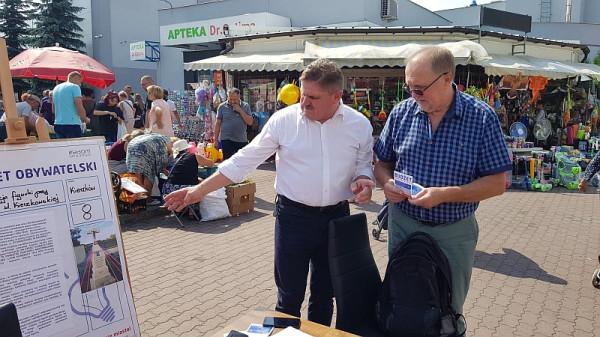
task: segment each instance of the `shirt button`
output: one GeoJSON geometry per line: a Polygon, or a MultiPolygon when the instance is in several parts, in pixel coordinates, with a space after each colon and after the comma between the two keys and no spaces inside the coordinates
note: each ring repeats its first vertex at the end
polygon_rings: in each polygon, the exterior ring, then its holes
{"type": "Polygon", "coordinates": [[[426,162],[427,166],[431,166],[431,161],[428,161],[426,162]]]}

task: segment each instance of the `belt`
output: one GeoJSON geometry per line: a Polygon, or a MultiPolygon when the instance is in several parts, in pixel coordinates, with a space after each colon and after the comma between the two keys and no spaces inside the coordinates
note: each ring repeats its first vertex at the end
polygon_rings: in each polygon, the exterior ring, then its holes
{"type": "Polygon", "coordinates": [[[439,226],[447,224],[445,223],[441,223],[430,221],[425,221],[414,219],[416,221],[420,224],[431,227],[439,226]]]}
{"type": "Polygon", "coordinates": [[[319,207],[321,206],[311,206],[300,203],[292,200],[280,194],[277,194],[277,201],[281,202],[284,205],[292,206],[301,209],[312,212],[325,213],[348,205],[348,201],[345,200],[333,205],[325,206],[319,207]]]}

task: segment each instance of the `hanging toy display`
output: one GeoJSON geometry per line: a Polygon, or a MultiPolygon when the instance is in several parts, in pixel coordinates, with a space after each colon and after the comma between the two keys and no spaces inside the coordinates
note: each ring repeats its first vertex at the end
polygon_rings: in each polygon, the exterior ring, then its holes
{"type": "MultiPolygon", "coordinates": [[[[380,96],[381,106],[380,112],[378,113],[377,117],[379,121],[385,121],[387,118],[387,113],[385,110],[384,99],[385,101],[385,91],[384,86],[383,86],[380,92],[380,96]]],[[[384,84],[385,86],[385,81],[384,84]]]]}
{"type": "Polygon", "coordinates": [[[571,110],[573,106],[571,96],[571,88],[567,86],[567,95],[563,117],[563,126],[567,127],[567,125],[571,119],[571,110]]]}
{"type": "Polygon", "coordinates": [[[362,107],[359,111],[369,119],[370,119],[372,115],[371,112],[370,89],[366,89],[363,91],[365,91],[367,98],[367,104],[362,107]]]}

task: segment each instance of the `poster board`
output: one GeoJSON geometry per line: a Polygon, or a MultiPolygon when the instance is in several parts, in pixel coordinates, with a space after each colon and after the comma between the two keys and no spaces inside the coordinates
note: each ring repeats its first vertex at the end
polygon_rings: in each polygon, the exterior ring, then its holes
{"type": "Polygon", "coordinates": [[[15,145],[0,145],[0,305],[11,302],[16,305],[23,336],[51,336],[130,337],[139,336],[140,332],[130,286],[116,208],[114,202],[103,138],[80,138],[78,139],[15,145]]]}

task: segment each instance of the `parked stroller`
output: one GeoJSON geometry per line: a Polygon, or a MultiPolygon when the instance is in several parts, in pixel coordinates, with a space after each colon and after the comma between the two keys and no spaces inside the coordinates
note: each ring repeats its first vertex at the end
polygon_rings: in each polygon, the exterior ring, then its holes
{"type": "Polygon", "coordinates": [[[382,230],[387,230],[388,226],[388,208],[389,204],[387,200],[385,200],[382,206],[382,207],[378,213],[376,220],[374,220],[372,224],[378,227],[372,230],[372,234],[375,239],[379,240],[382,230]]]}

